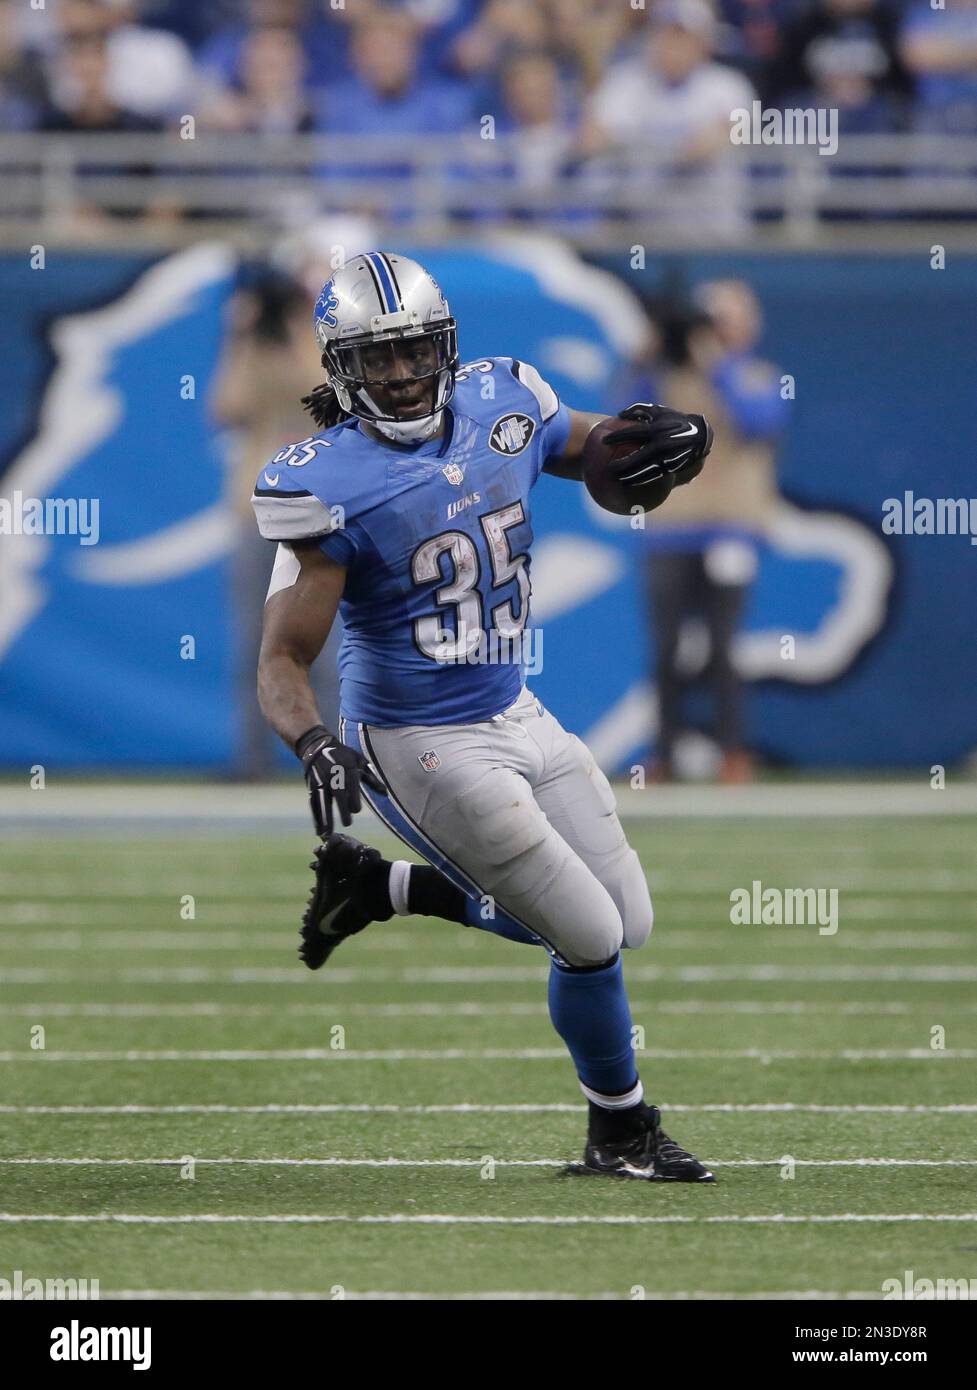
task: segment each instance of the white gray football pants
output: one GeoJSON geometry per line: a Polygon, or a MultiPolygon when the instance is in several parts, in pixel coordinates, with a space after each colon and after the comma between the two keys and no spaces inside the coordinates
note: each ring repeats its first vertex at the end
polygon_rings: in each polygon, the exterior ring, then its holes
{"type": "Polygon", "coordinates": [[[618,818],[612,788],[584,744],[560,724],[526,689],[505,712],[481,723],[389,728],[342,721],[342,739],[369,758],[388,787],[386,798],[364,790],[366,798],[391,829],[473,898],[487,898],[571,965],[588,966],[606,961],[622,946],[641,947],[652,929],[653,911],[647,883],[637,856],[628,844],[618,818]]]}

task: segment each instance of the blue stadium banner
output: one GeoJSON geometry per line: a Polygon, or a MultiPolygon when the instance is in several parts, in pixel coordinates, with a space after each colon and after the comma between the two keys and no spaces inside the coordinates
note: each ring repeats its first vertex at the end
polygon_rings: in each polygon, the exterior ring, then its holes
{"type": "MultiPolygon", "coordinates": [[[[977,520],[970,424],[972,307],[977,291],[977,258],[961,257],[937,274],[926,257],[689,255],[589,267],[559,243],[527,237],[471,249],[415,249],[443,286],[460,326],[462,359],[507,353],[533,363],[570,405],[591,411],[618,407],[628,359],[642,341],[643,319],[637,300],[679,264],[687,283],[733,275],[754,285],[769,325],[763,349],[797,384],[779,463],[782,504],[764,545],[736,661],[750,682],[751,743],[776,763],[811,767],[928,765],[958,761],[977,747],[977,603],[977,520]],[[966,501],[975,529],[928,527],[918,506],[966,501]],[[796,658],[783,660],[783,635],[796,637],[796,658]]],[[[227,568],[235,528],[224,501],[226,460],[207,416],[207,401],[237,267],[227,247],[204,243],[162,258],[51,252],[43,272],[30,270],[27,256],[1,255],[0,386],[0,767],[223,769],[229,762],[234,720],[227,568]],[[180,659],[187,636],[193,637],[193,660],[180,659]]],[[[623,769],[647,753],[657,723],[652,650],[641,580],[642,538],[623,520],[598,511],[580,486],[546,477],[535,494],[534,618],[544,631],[543,663],[533,687],[567,725],[589,740],[605,767],[623,769]]]]}

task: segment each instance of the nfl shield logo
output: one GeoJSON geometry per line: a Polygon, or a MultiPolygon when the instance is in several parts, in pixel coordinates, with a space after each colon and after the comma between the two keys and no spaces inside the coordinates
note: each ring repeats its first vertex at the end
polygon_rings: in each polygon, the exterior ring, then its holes
{"type": "Polygon", "coordinates": [[[447,480],[454,485],[460,485],[464,479],[464,474],[462,469],[455,463],[450,463],[445,465],[442,471],[447,480]]]}
{"type": "Polygon", "coordinates": [[[437,770],[441,765],[441,761],[435,750],[429,750],[418,756],[418,760],[424,770],[430,772],[437,770]]]}

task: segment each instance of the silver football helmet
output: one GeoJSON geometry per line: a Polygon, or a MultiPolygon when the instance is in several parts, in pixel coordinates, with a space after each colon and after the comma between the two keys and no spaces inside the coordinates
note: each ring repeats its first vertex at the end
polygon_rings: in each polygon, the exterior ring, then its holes
{"type": "Polygon", "coordinates": [[[458,363],[456,325],[444,296],[434,278],[415,260],[393,253],[373,252],[355,257],[333,275],[321,291],[314,310],[314,332],[339,403],[346,412],[364,420],[398,443],[415,443],[431,437],[440,426],[443,409],[453,394],[458,363]]]}

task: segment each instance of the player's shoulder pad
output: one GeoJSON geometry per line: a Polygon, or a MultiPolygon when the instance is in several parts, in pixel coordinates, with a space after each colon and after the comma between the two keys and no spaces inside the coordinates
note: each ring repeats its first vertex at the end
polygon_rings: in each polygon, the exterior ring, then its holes
{"type": "Polygon", "coordinates": [[[356,470],[345,467],[353,441],[349,430],[341,425],[282,448],[259,474],[251,499],[260,534],[267,540],[288,541],[325,536],[345,525],[354,503],[351,484],[357,475],[356,470]]]}
{"type": "Polygon", "coordinates": [[[532,365],[510,357],[494,357],[464,364],[459,370],[455,381],[461,384],[458,403],[475,419],[486,418],[501,409],[523,409],[537,415],[543,425],[557,413],[560,403],[556,393],[532,365]],[[483,386],[490,378],[493,382],[491,391],[486,393],[483,386]]]}

